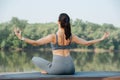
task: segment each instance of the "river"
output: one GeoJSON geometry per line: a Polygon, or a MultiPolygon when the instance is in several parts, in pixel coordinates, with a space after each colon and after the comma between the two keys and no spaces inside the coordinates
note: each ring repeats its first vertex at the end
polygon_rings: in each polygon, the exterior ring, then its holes
{"type": "MultiPolygon", "coordinates": [[[[75,67],[76,68],[76,72],[81,71],[120,71],[120,53],[116,52],[101,52],[97,53],[93,52],[83,52],[71,51],[71,55],[74,61],[75,67]]],[[[31,60],[33,56],[37,56],[41,57],[50,61],[52,61],[52,51],[48,50],[31,50],[27,51],[29,50],[21,51],[7,50],[5,51],[0,51],[0,72],[18,72],[35,71],[41,71],[41,69],[40,69],[33,64],[31,60]]]]}

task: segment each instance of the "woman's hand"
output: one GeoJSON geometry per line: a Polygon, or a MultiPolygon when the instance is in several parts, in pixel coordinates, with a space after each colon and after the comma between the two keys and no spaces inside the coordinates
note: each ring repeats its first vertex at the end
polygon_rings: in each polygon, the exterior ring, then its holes
{"type": "Polygon", "coordinates": [[[15,34],[18,38],[19,39],[21,40],[22,39],[21,30],[18,28],[14,28],[14,32],[15,34]]]}
{"type": "Polygon", "coordinates": [[[103,40],[109,37],[110,33],[106,32],[105,32],[101,39],[102,40],[103,40]]]}

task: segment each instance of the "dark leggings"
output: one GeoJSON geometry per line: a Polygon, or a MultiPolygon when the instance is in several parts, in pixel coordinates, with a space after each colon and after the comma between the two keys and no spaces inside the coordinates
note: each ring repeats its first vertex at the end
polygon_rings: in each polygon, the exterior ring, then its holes
{"type": "Polygon", "coordinates": [[[75,70],[73,61],[71,57],[72,56],[65,56],[67,57],[57,55],[53,55],[53,60],[54,61],[50,62],[42,58],[38,57],[33,57],[32,60],[34,64],[43,70],[45,70],[48,74],[61,75],[65,75],[66,74],[67,75],[74,74],[75,70]]]}

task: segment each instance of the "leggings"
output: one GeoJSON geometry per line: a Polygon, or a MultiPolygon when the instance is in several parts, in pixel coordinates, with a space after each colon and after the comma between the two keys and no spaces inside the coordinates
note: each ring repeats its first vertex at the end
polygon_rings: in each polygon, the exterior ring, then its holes
{"type": "Polygon", "coordinates": [[[52,62],[51,62],[39,57],[34,57],[32,58],[32,62],[41,69],[46,71],[48,74],[59,75],[70,75],[75,73],[75,69],[73,61],[70,55],[65,57],[64,56],[54,55],[53,54],[53,58],[52,62]]]}

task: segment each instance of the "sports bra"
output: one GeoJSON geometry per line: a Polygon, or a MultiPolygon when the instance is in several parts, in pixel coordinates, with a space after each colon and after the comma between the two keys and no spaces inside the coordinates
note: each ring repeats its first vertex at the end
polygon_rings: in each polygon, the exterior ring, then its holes
{"type": "Polygon", "coordinates": [[[59,45],[58,42],[58,35],[56,33],[56,44],[51,43],[52,50],[63,49],[70,49],[71,48],[70,44],[71,44],[71,36],[70,39],[70,43],[68,45],[59,45]]]}

